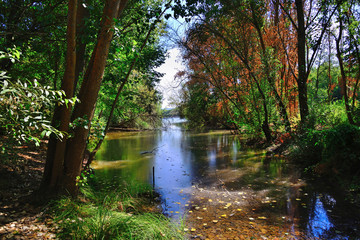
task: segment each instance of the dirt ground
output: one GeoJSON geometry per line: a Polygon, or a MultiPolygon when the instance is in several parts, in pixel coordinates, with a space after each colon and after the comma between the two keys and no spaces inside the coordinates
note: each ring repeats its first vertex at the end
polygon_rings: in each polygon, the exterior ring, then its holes
{"type": "MultiPolygon", "coordinates": [[[[0,161],[0,239],[55,239],[55,234],[56,230],[52,221],[46,211],[47,205],[36,205],[32,203],[32,195],[39,187],[45,162],[46,142],[39,148],[34,148],[26,146],[17,147],[14,149],[15,153],[8,159],[0,161]]],[[[1,139],[5,141],[6,139],[1,139]]]]}

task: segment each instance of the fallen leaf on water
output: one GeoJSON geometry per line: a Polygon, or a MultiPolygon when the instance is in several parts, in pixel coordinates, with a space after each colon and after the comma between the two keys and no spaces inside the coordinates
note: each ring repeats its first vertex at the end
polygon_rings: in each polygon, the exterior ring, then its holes
{"type": "Polygon", "coordinates": [[[191,228],[191,232],[195,232],[197,230],[195,228],[191,228]]]}
{"type": "Polygon", "coordinates": [[[297,201],[301,201],[301,199],[299,198],[294,199],[297,201]]]}
{"type": "Polygon", "coordinates": [[[221,217],[226,218],[226,216],[228,215],[225,214],[221,215],[221,217]]]}
{"type": "Polygon", "coordinates": [[[266,217],[262,216],[260,217],[258,217],[258,219],[262,219],[263,220],[268,219],[266,217]]]}
{"type": "Polygon", "coordinates": [[[243,210],[241,209],[237,209],[238,212],[239,210],[239,212],[243,210]]]}

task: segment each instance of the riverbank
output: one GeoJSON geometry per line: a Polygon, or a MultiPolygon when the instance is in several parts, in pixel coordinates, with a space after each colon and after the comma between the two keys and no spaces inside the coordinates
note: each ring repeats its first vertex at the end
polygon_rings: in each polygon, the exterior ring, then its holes
{"type": "Polygon", "coordinates": [[[58,200],[40,204],[31,202],[32,194],[39,188],[45,163],[46,147],[46,141],[38,149],[27,146],[17,147],[7,162],[0,162],[0,239],[67,239],[71,238],[80,239],[98,239],[102,237],[116,237],[120,239],[128,239],[137,235],[137,239],[182,239],[183,233],[163,215],[158,207],[157,196],[153,194],[152,187],[129,182],[125,185],[119,186],[114,183],[105,183],[91,178],[91,184],[81,187],[81,193],[76,199],[64,197],[58,200]]]}
{"type": "Polygon", "coordinates": [[[313,129],[308,129],[302,133],[293,136],[285,141],[281,140],[279,145],[269,149],[272,152],[285,154],[290,161],[297,165],[297,167],[303,171],[305,176],[312,178],[318,178],[322,181],[326,181],[335,188],[340,189],[345,193],[347,199],[360,207],[360,128],[356,126],[348,124],[341,124],[334,127],[319,130],[313,129]]]}

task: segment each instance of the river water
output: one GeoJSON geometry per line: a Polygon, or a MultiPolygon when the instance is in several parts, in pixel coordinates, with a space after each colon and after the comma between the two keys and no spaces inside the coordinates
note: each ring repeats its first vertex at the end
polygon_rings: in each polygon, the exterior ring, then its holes
{"type": "Polygon", "coordinates": [[[164,213],[175,221],[182,218],[185,223],[184,231],[188,232],[189,238],[210,239],[271,239],[275,238],[290,239],[360,239],[360,216],[359,209],[348,201],[341,193],[319,180],[302,178],[301,173],[281,156],[268,156],[264,150],[254,150],[243,145],[240,136],[233,135],[228,131],[217,131],[197,132],[185,131],[182,127],[184,120],[177,118],[163,119],[165,126],[162,130],[139,132],[113,132],[108,134],[92,165],[99,177],[117,182],[124,180],[146,182],[153,185],[161,199],[161,207],[164,213]]]}

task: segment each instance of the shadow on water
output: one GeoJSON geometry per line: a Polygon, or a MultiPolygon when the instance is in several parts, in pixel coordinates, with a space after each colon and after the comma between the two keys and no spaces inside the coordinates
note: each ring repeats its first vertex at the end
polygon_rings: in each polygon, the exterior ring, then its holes
{"type": "MultiPolygon", "coordinates": [[[[117,179],[127,179],[153,184],[153,166],[155,171],[155,189],[161,195],[163,213],[175,219],[186,215],[192,225],[197,225],[196,221],[219,213],[218,207],[226,201],[233,203],[225,208],[223,215],[232,216],[225,225],[238,220],[240,224],[247,224],[251,220],[254,231],[247,233],[251,236],[270,236],[270,227],[277,228],[273,232],[279,236],[298,238],[343,239],[360,239],[359,230],[360,222],[358,209],[347,202],[342,195],[319,180],[305,180],[293,165],[289,164],[282,158],[278,156],[268,156],[265,151],[250,149],[242,145],[241,137],[232,135],[227,131],[219,131],[197,132],[184,131],[182,127],[184,120],[177,118],[164,119],[165,127],[161,130],[150,132],[126,132],[110,133],[97,155],[93,166],[96,170],[96,174],[109,181],[117,179]],[[206,216],[192,216],[193,210],[199,208],[200,202],[206,211],[206,216]],[[260,235],[253,233],[256,229],[255,224],[261,229],[260,235]],[[241,206],[242,212],[236,212],[241,206]]],[[[205,222],[200,227],[204,233],[211,230],[205,222]]],[[[231,234],[236,234],[236,230],[232,230],[231,234]]]]}

